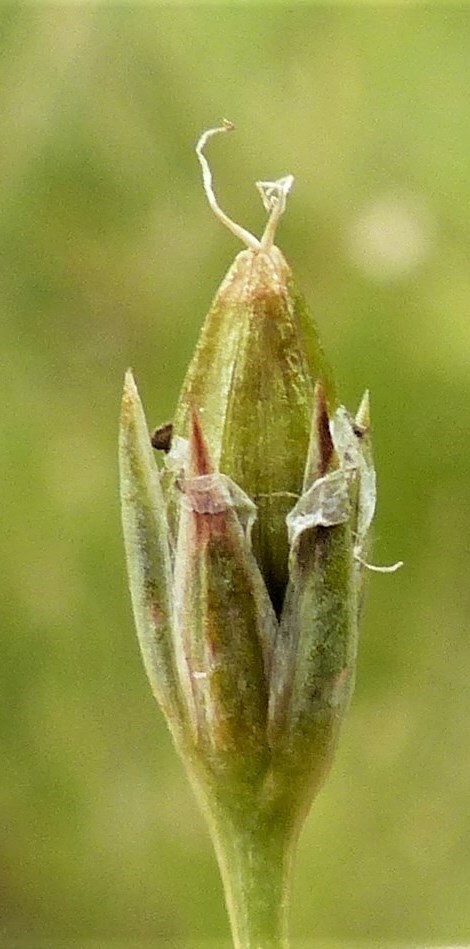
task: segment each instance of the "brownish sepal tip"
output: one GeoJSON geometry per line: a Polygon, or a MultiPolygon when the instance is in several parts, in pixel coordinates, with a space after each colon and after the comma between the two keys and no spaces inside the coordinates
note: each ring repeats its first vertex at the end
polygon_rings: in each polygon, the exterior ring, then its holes
{"type": "Polygon", "coordinates": [[[327,473],[334,451],[334,446],[331,435],[327,402],[325,388],[323,381],[321,379],[316,382],[315,391],[316,413],[317,435],[317,442],[319,451],[318,474],[321,477],[327,473]]]}
{"type": "Polygon", "coordinates": [[[189,469],[188,474],[193,477],[209,474],[213,473],[215,469],[210,454],[208,446],[203,433],[199,412],[195,406],[191,406],[190,412],[189,429],[189,469]]]}

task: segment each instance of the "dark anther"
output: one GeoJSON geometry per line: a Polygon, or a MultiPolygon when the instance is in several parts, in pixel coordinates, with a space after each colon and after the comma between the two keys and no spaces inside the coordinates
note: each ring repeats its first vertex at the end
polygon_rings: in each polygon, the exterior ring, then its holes
{"type": "Polygon", "coordinates": [[[173,425],[170,421],[156,428],[151,437],[151,443],[154,449],[163,451],[166,453],[170,452],[173,430],[173,425]]]}

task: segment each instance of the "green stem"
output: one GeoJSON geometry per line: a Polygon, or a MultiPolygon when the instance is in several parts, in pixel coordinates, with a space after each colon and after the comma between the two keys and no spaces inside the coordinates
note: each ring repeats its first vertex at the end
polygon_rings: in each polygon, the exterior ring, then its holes
{"type": "Polygon", "coordinates": [[[287,917],[292,859],[292,846],[285,828],[278,823],[256,819],[256,815],[250,815],[248,819],[237,814],[234,821],[219,814],[216,822],[210,820],[213,839],[223,883],[235,949],[288,949],[287,926],[287,917]]]}

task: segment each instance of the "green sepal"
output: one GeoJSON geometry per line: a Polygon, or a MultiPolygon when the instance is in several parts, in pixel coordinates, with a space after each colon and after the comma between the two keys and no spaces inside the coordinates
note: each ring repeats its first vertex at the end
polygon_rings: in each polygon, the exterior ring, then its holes
{"type": "Polygon", "coordinates": [[[178,730],[181,723],[182,714],[176,679],[172,641],[172,574],[166,510],[157,467],[155,463],[144,413],[133,376],[130,370],[126,373],[122,403],[119,444],[120,488],[122,518],[129,582],[136,627],[144,664],[153,692],[166,716],[173,731],[178,730]]]}
{"type": "Polygon", "coordinates": [[[358,555],[362,558],[367,557],[369,540],[368,536],[375,512],[376,500],[376,475],[373,456],[370,415],[370,401],[368,389],[363,396],[355,418],[353,428],[359,453],[358,476],[359,480],[356,521],[354,528],[356,539],[356,547],[358,555]]]}
{"type": "Polygon", "coordinates": [[[341,722],[348,705],[353,686],[357,639],[356,605],[351,534],[348,523],[331,527],[306,528],[298,543],[282,616],[272,672],[268,734],[274,757],[281,765],[281,771],[288,763],[288,775],[294,767],[301,790],[304,777],[313,795],[324,780],[330,767],[341,722]]]}
{"type": "Polygon", "coordinates": [[[272,669],[268,734],[273,753],[273,770],[298,789],[297,794],[311,798],[324,780],[331,764],[341,723],[353,688],[357,638],[357,603],[351,522],[351,485],[354,479],[331,435],[327,405],[323,386],[317,384],[314,411],[314,422],[305,471],[304,492],[288,518],[290,544],[289,579],[272,669]]]}
{"type": "Polygon", "coordinates": [[[364,583],[365,563],[370,548],[370,530],[375,511],[376,501],[376,476],[371,443],[369,394],[366,389],[354,420],[343,407],[339,407],[333,417],[331,423],[333,438],[341,456],[343,469],[348,475],[351,504],[351,522],[354,544],[355,571],[359,596],[364,583]]]}
{"type": "Polygon", "coordinates": [[[273,610],[258,567],[251,551],[249,539],[238,518],[234,496],[227,479],[214,470],[199,422],[194,415],[190,436],[189,461],[180,484],[181,499],[174,571],[174,637],[178,674],[196,751],[207,769],[223,783],[239,776],[248,782],[266,766],[267,677],[277,625],[273,610]]]}

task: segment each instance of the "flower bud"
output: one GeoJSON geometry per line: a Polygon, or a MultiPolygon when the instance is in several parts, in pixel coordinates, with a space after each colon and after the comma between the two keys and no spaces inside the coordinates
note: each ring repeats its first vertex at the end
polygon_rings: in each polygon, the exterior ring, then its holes
{"type": "Polygon", "coordinates": [[[354,419],[336,400],[333,381],[313,323],[293,284],[291,271],[273,240],[293,178],[258,185],[270,218],[260,241],[230,220],[218,207],[202,146],[222,127],[204,134],[197,146],[208,201],[219,218],[248,246],[236,258],[215,297],[182,388],[173,426],[167,423],[156,431],[151,442],[166,452],[166,465],[160,474],[153,460],[145,420],[132,376],[126,378],[121,421],[120,456],[124,536],[136,625],[149,679],[192,774],[222,794],[259,826],[282,818],[289,827],[296,825],[328,771],[354,682],[361,591],[376,494],[367,392],[354,419]]]}

